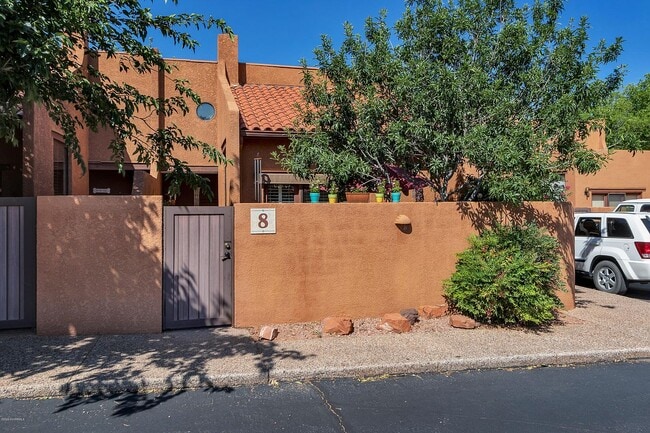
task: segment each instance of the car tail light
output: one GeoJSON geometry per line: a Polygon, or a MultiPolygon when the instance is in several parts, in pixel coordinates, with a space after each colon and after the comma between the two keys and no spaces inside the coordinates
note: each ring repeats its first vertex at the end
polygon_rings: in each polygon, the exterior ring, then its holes
{"type": "Polygon", "coordinates": [[[650,242],[635,242],[635,244],[636,248],[640,255],[643,259],[650,259],[650,242]]]}

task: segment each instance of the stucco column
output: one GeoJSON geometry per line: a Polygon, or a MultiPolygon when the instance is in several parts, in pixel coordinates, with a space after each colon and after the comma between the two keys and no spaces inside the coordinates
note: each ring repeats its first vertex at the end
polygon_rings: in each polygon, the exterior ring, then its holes
{"type": "Polygon", "coordinates": [[[24,103],[23,108],[23,118],[24,122],[23,133],[23,196],[54,195],[54,173],[52,123],[45,109],[32,103],[24,103]]]}

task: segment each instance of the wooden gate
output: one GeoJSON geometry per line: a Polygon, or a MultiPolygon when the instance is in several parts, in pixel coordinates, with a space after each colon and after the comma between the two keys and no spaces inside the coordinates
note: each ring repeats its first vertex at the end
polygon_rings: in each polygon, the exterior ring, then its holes
{"type": "Polygon", "coordinates": [[[171,329],[224,325],[232,325],[233,297],[232,291],[233,253],[233,208],[201,206],[191,207],[165,206],[164,218],[164,329],[171,329]]]}
{"type": "Polygon", "coordinates": [[[35,198],[0,198],[0,329],[23,328],[35,327],[35,198]]]}

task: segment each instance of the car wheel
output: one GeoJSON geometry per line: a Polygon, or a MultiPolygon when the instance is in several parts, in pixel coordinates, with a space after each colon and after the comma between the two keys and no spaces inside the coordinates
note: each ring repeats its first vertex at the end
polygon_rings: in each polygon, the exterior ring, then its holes
{"type": "Polygon", "coordinates": [[[615,263],[608,261],[601,261],[595,266],[593,273],[593,283],[598,290],[614,294],[624,294],[627,290],[626,283],[622,274],[619,268],[615,263]]]}

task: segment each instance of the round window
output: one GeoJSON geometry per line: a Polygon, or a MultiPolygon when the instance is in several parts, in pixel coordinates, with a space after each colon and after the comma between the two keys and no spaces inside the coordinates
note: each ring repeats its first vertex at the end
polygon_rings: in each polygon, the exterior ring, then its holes
{"type": "Polygon", "coordinates": [[[213,119],[216,113],[214,106],[210,103],[204,102],[199,105],[196,110],[197,115],[200,119],[205,120],[209,120],[213,119]]]}

